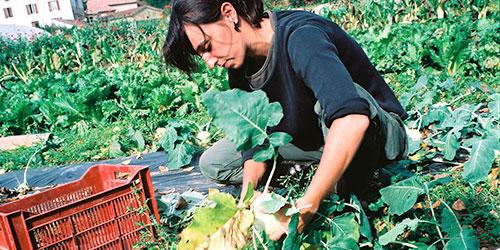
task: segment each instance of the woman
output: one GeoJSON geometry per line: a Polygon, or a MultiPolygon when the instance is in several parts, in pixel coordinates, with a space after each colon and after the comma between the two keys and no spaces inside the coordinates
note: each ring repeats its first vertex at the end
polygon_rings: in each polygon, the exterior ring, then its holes
{"type": "MultiPolygon", "coordinates": [[[[334,191],[345,197],[352,193],[362,196],[368,187],[374,170],[405,155],[406,139],[402,121],[407,115],[391,90],[369,60],[359,45],[336,24],[314,14],[302,11],[283,11],[268,13],[263,12],[263,2],[259,0],[178,0],[173,2],[169,29],[164,47],[164,55],[167,63],[189,73],[196,68],[195,57],[200,56],[210,68],[217,66],[227,67],[230,87],[250,91],[259,89],[264,91],[272,102],[277,101],[283,106],[284,118],[272,131],[287,131],[293,138],[291,144],[281,147],[278,151],[283,159],[319,161],[319,166],[304,196],[297,201],[297,207],[302,207],[299,222],[299,231],[305,226],[317,210],[322,199],[334,191]]],[[[242,194],[245,190],[249,181],[256,187],[268,168],[267,164],[252,161],[253,150],[239,154],[232,143],[223,139],[215,144],[203,154],[200,160],[201,171],[209,178],[224,183],[243,183],[242,194]]],[[[275,232],[270,238],[279,239],[284,232],[275,232]]]]}

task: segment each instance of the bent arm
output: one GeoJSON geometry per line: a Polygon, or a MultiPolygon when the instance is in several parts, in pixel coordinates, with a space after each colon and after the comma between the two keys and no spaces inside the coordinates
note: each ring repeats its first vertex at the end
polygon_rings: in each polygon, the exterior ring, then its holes
{"type": "Polygon", "coordinates": [[[311,204],[312,206],[308,208],[306,212],[315,213],[319,207],[320,202],[334,189],[335,185],[340,179],[352,160],[358,149],[362,141],[370,122],[368,115],[352,114],[341,118],[335,119],[332,123],[327,135],[325,142],[324,150],[317,170],[304,196],[301,198],[299,206],[305,206],[311,204]]]}

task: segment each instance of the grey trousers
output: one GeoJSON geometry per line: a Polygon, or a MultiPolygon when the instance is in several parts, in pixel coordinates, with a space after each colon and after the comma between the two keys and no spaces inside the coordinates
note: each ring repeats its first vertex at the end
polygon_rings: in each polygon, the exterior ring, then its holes
{"type": "MultiPolygon", "coordinates": [[[[357,89],[360,96],[368,101],[370,105],[370,124],[361,143],[352,161],[337,184],[337,192],[342,196],[346,196],[351,193],[362,195],[368,188],[375,170],[393,161],[405,157],[407,153],[407,138],[403,123],[397,114],[387,112],[381,108],[371,95],[360,86],[356,84],[357,89]]],[[[201,172],[210,179],[219,183],[230,184],[239,184],[242,182],[243,170],[241,153],[236,150],[236,146],[226,138],[224,138],[213,145],[202,154],[199,164],[201,172]]],[[[278,152],[282,159],[286,160],[319,162],[323,149],[322,147],[314,151],[305,151],[290,143],[278,148],[278,152]]],[[[320,121],[325,139],[329,129],[324,125],[324,115],[318,102],[314,107],[320,121]]]]}

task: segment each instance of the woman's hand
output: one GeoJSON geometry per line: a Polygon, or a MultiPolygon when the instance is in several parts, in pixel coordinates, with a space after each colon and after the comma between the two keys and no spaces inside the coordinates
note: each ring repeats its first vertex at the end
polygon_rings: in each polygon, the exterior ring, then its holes
{"type": "MultiPolygon", "coordinates": [[[[312,204],[311,202],[307,201],[302,197],[296,201],[295,207],[299,210],[300,215],[299,216],[299,221],[297,229],[299,233],[302,233],[304,229],[312,219],[318,208],[320,204],[312,204]]],[[[281,239],[287,232],[289,223],[291,218],[285,215],[285,211],[287,207],[286,206],[281,209],[275,214],[277,219],[281,222],[281,227],[277,230],[273,232],[268,233],[269,239],[276,241],[281,239]]]]}

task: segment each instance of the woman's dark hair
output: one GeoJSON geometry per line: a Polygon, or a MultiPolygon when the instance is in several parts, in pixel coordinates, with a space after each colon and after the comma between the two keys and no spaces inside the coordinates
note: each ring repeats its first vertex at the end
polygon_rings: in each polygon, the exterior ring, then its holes
{"type": "Polygon", "coordinates": [[[262,0],[174,0],[172,4],[172,10],[166,40],[163,47],[163,53],[166,63],[176,67],[186,72],[194,72],[197,68],[197,64],[194,57],[196,53],[187,36],[184,29],[184,24],[188,23],[199,26],[200,25],[214,22],[219,20],[221,15],[221,5],[225,2],[231,3],[234,7],[238,15],[254,27],[260,28],[260,23],[264,15],[263,8],[263,4],[262,0]]]}

